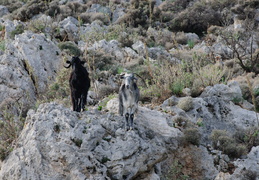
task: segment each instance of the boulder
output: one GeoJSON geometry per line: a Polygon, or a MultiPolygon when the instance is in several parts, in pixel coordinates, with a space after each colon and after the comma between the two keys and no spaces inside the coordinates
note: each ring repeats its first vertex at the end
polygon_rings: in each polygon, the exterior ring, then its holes
{"type": "Polygon", "coordinates": [[[253,147],[245,159],[239,159],[234,162],[236,168],[234,172],[230,177],[233,179],[239,180],[248,179],[250,178],[251,180],[253,178],[257,180],[259,179],[259,146],[255,146],[257,147],[253,147]]]}
{"type": "Polygon", "coordinates": [[[159,112],[141,108],[136,118],[134,131],[124,131],[124,119],[116,114],[98,112],[94,109],[81,113],[74,112],[56,103],[48,103],[40,105],[37,111],[30,110],[26,119],[25,126],[20,135],[15,148],[2,164],[0,172],[0,179],[15,179],[19,180],[32,179],[53,179],[57,180],[66,179],[131,179],[139,177],[142,174],[151,172],[152,177],[159,177],[153,170],[156,164],[164,160],[167,156],[168,150],[175,150],[178,146],[178,139],[183,135],[178,129],[167,126],[165,115],[159,112]]]}
{"type": "Polygon", "coordinates": [[[92,4],[90,8],[85,12],[90,13],[102,13],[106,15],[108,15],[109,18],[112,14],[111,10],[110,9],[110,8],[103,6],[99,4],[92,4]]]}
{"type": "Polygon", "coordinates": [[[4,16],[5,15],[9,14],[8,8],[4,6],[0,5],[0,17],[4,16]]]}
{"type": "Polygon", "coordinates": [[[112,23],[116,24],[117,22],[116,21],[121,17],[124,15],[125,15],[125,8],[117,6],[116,7],[112,14],[112,23]]]}
{"type": "Polygon", "coordinates": [[[73,41],[77,41],[79,38],[79,29],[78,27],[79,23],[77,19],[73,17],[70,16],[66,18],[59,23],[60,31],[60,35],[64,38],[68,37],[68,40],[73,41]]]}
{"type": "Polygon", "coordinates": [[[29,107],[33,106],[36,101],[36,97],[41,93],[45,93],[49,84],[55,79],[56,75],[60,68],[61,63],[61,59],[59,55],[60,51],[56,45],[45,37],[43,34],[35,34],[30,32],[26,32],[15,36],[15,40],[10,43],[6,44],[5,54],[1,56],[0,62],[1,92],[0,96],[1,106],[7,105],[6,100],[10,102],[21,102],[26,109],[29,107]]]}
{"type": "MultiPolygon", "coordinates": [[[[224,130],[231,136],[240,131],[247,131],[257,125],[257,114],[253,111],[245,109],[242,106],[234,104],[235,98],[242,98],[242,94],[238,83],[234,81],[228,83],[228,85],[219,84],[206,88],[200,97],[194,98],[192,100],[192,108],[185,111],[184,108],[179,109],[178,103],[182,101],[185,97],[178,98],[174,96],[165,101],[161,107],[165,111],[173,115],[173,117],[167,119],[169,124],[173,125],[172,121],[180,117],[186,121],[187,121],[187,125],[191,125],[197,128],[201,135],[201,143],[197,150],[193,150],[196,148],[184,148],[184,150],[179,150],[178,152],[181,156],[177,158],[181,163],[186,165],[193,158],[201,160],[202,161],[193,164],[199,164],[199,168],[203,164],[210,165],[210,172],[206,171],[207,175],[196,174],[199,179],[206,177],[209,179],[217,178],[215,179],[245,179],[251,175],[254,177],[258,177],[258,146],[252,148],[248,155],[242,159],[230,161],[229,157],[221,152],[213,150],[210,148],[212,144],[210,137],[213,130],[224,130]],[[197,154],[198,151],[202,151],[207,154],[207,158],[199,158],[199,156],[203,157],[206,155],[197,154]],[[183,154],[187,152],[193,156],[186,156],[185,159],[183,154]],[[213,158],[215,160],[211,160],[211,155],[216,154],[213,158]],[[233,166],[237,167],[231,170],[232,165],[233,166]]],[[[187,171],[186,166],[184,166],[182,170],[186,170],[186,174],[190,174],[195,179],[194,168],[191,173],[187,171]]],[[[205,172],[202,170],[196,170],[201,172],[205,172]]],[[[184,128],[183,126],[178,128],[184,128]]],[[[177,156],[177,153],[173,154],[177,156]]]]}

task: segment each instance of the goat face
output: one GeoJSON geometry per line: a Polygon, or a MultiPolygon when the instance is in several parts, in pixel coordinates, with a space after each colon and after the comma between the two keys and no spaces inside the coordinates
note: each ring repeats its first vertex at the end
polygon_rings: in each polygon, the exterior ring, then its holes
{"type": "Polygon", "coordinates": [[[67,68],[69,68],[72,64],[72,68],[74,69],[76,65],[82,65],[86,62],[80,60],[78,57],[71,57],[73,58],[69,61],[66,61],[67,64],[70,64],[66,67],[66,66],[63,67],[67,68]]]}
{"type": "Polygon", "coordinates": [[[135,82],[136,84],[136,80],[137,80],[134,76],[134,74],[130,73],[131,74],[125,73],[127,74],[124,74],[120,77],[123,79],[124,79],[126,89],[130,89],[130,87],[132,87],[135,82]]]}

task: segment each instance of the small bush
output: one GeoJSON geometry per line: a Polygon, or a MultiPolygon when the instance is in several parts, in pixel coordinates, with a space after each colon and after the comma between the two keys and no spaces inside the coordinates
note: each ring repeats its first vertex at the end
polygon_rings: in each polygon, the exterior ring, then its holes
{"type": "Polygon", "coordinates": [[[40,101],[37,103],[56,101],[58,101],[67,107],[69,107],[71,102],[70,103],[70,98],[68,98],[70,95],[69,79],[70,75],[70,70],[65,68],[62,68],[57,74],[56,81],[49,85],[49,86],[45,94],[40,96],[38,100],[40,101]]]}
{"type": "Polygon", "coordinates": [[[218,140],[220,136],[227,136],[227,131],[223,130],[213,130],[211,134],[210,140],[211,138],[214,147],[216,147],[218,143],[218,140]]]}
{"type": "Polygon", "coordinates": [[[58,47],[62,50],[67,50],[67,52],[71,55],[76,56],[80,56],[82,54],[81,51],[74,43],[70,42],[62,42],[58,44],[58,47]]]}
{"type": "Polygon", "coordinates": [[[34,1],[29,1],[25,4],[21,6],[20,7],[20,8],[16,10],[16,11],[12,13],[14,18],[22,21],[26,21],[34,16],[43,12],[49,8],[48,5],[48,1],[36,0],[32,0],[34,1]]]}
{"type": "Polygon", "coordinates": [[[249,152],[250,150],[253,146],[258,146],[259,144],[259,132],[258,128],[252,127],[246,130],[239,130],[235,133],[234,138],[235,136],[236,141],[246,145],[246,146],[249,152]]]}
{"type": "Polygon", "coordinates": [[[24,31],[24,26],[21,24],[17,25],[15,28],[15,30],[11,31],[10,36],[13,40],[15,36],[15,35],[22,34],[24,31]]]}
{"type": "Polygon", "coordinates": [[[188,119],[182,116],[178,116],[173,119],[174,125],[175,127],[179,127],[186,128],[188,124],[188,119]]]}
{"type": "Polygon", "coordinates": [[[100,20],[102,22],[106,25],[108,25],[110,21],[109,16],[103,13],[93,13],[92,15],[91,13],[90,20],[92,22],[96,20],[100,20]]]}
{"type": "Polygon", "coordinates": [[[192,109],[193,107],[193,101],[192,97],[183,97],[185,98],[181,98],[178,103],[177,106],[178,107],[183,110],[186,111],[188,111],[192,109]]]}
{"type": "Polygon", "coordinates": [[[165,175],[163,175],[165,179],[166,180],[187,180],[191,178],[189,176],[184,174],[183,171],[184,166],[178,161],[180,160],[174,160],[172,164],[170,165],[169,169],[166,170],[165,175]]]}
{"type": "Polygon", "coordinates": [[[190,40],[188,40],[187,43],[189,48],[192,49],[193,48],[195,44],[194,41],[190,40]]]}
{"type": "MultiPolygon", "coordinates": [[[[13,149],[16,143],[16,139],[17,139],[19,134],[23,127],[24,123],[24,119],[21,114],[19,115],[14,115],[13,113],[9,112],[7,108],[4,108],[0,114],[0,159],[3,161],[13,149]]],[[[19,109],[23,108],[19,106],[18,106],[19,109]]],[[[13,105],[16,106],[18,105],[13,105]]]]}
{"type": "Polygon", "coordinates": [[[184,130],[184,139],[185,141],[194,145],[198,145],[197,146],[200,144],[201,134],[200,134],[198,129],[196,128],[188,128],[184,130]]]}
{"type": "Polygon", "coordinates": [[[233,137],[229,136],[226,131],[220,130],[213,130],[211,135],[211,139],[213,144],[213,147],[220,150],[225,154],[226,154],[231,157],[234,158],[236,157],[237,158],[246,153],[247,152],[247,148],[244,144],[238,143],[236,141],[233,137]]]}
{"type": "Polygon", "coordinates": [[[3,40],[1,41],[0,42],[0,49],[1,51],[5,51],[5,41],[3,40]]]}

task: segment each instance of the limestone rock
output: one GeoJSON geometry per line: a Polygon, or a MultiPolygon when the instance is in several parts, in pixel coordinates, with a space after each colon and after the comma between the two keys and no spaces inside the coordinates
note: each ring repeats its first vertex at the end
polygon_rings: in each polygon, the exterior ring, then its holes
{"type": "Polygon", "coordinates": [[[6,49],[5,54],[1,56],[0,63],[0,73],[1,89],[0,100],[4,106],[5,99],[11,98],[13,102],[19,101],[26,107],[30,107],[34,104],[36,100],[36,96],[46,91],[48,84],[52,82],[55,78],[56,74],[59,70],[62,61],[59,55],[60,51],[56,45],[45,37],[43,34],[35,34],[30,32],[26,32],[15,36],[15,40],[10,43],[6,44],[6,49]]]}
{"type": "Polygon", "coordinates": [[[60,29],[60,33],[62,37],[63,35],[64,39],[67,35],[67,38],[71,41],[77,41],[79,37],[78,38],[78,34],[79,28],[77,27],[79,23],[78,20],[73,17],[71,17],[69,16],[59,23],[60,29]]]}
{"type": "Polygon", "coordinates": [[[0,17],[1,17],[9,13],[8,8],[4,6],[0,5],[0,17]]]}
{"type": "MultiPolygon", "coordinates": [[[[41,104],[37,111],[30,110],[27,117],[24,128],[19,137],[17,146],[6,159],[1,166],[0,175],[0,179],[15,179],[19,180],[32,179],[53,179],[57,180],[66,179],[131,179],[153,170],[154,166],[165,159],[169,150],[175,150],[178,146],[178,140],[182,133],[177,129],[168,126],[165,118],[163,114],[156,111],[152,111],[142,107],[136,118],[134,131],[129,131],[125,132],[123,118],[115,114],[109,114],[97,113],[92,108],[88,111],[81,113],[74,112],[55,103],[41,104]]],[[[158,177],[158,174],[153,173],[152,177],[158,177]]]]}

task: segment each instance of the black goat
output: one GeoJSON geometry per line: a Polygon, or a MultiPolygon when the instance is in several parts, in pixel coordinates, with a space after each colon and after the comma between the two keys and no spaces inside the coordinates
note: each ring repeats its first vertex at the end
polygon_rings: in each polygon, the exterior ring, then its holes
{"type": "Polygon", "coordinates": [[[83,65],[85,62],[80,60],[78,57],[72,57],[71,61],[69,61],[65,62],[69,64],[70,65],[64,68],[69,68],[72,64],[72,71],[70,77],[69,82],[71,93],[71,98],[73,107],[73,111],[75,111],[79,112],[82,110],[84,111],[87,100],[87,97],[88,91],[90,87],[90,81],[87,70],[86,69],[83,65]]]}
{"type": "Polygon", "coordinates": [[[134,76],[134,74],[130,74],[126,73],[121,76],[124,80],[124,81],[121,86],[119,92],[119,113],[120,115],[125,117],[126,125],[125,123],[125,128],[126,130],[133,129],[133,121],[135,112],[137,112],[138,108],[138,104],[140,93],[139,95],[139,90],[137,86],[136,81],[137,80],[134,76]],[[129,121],[130,119],[130,123],[129,121]]]}

